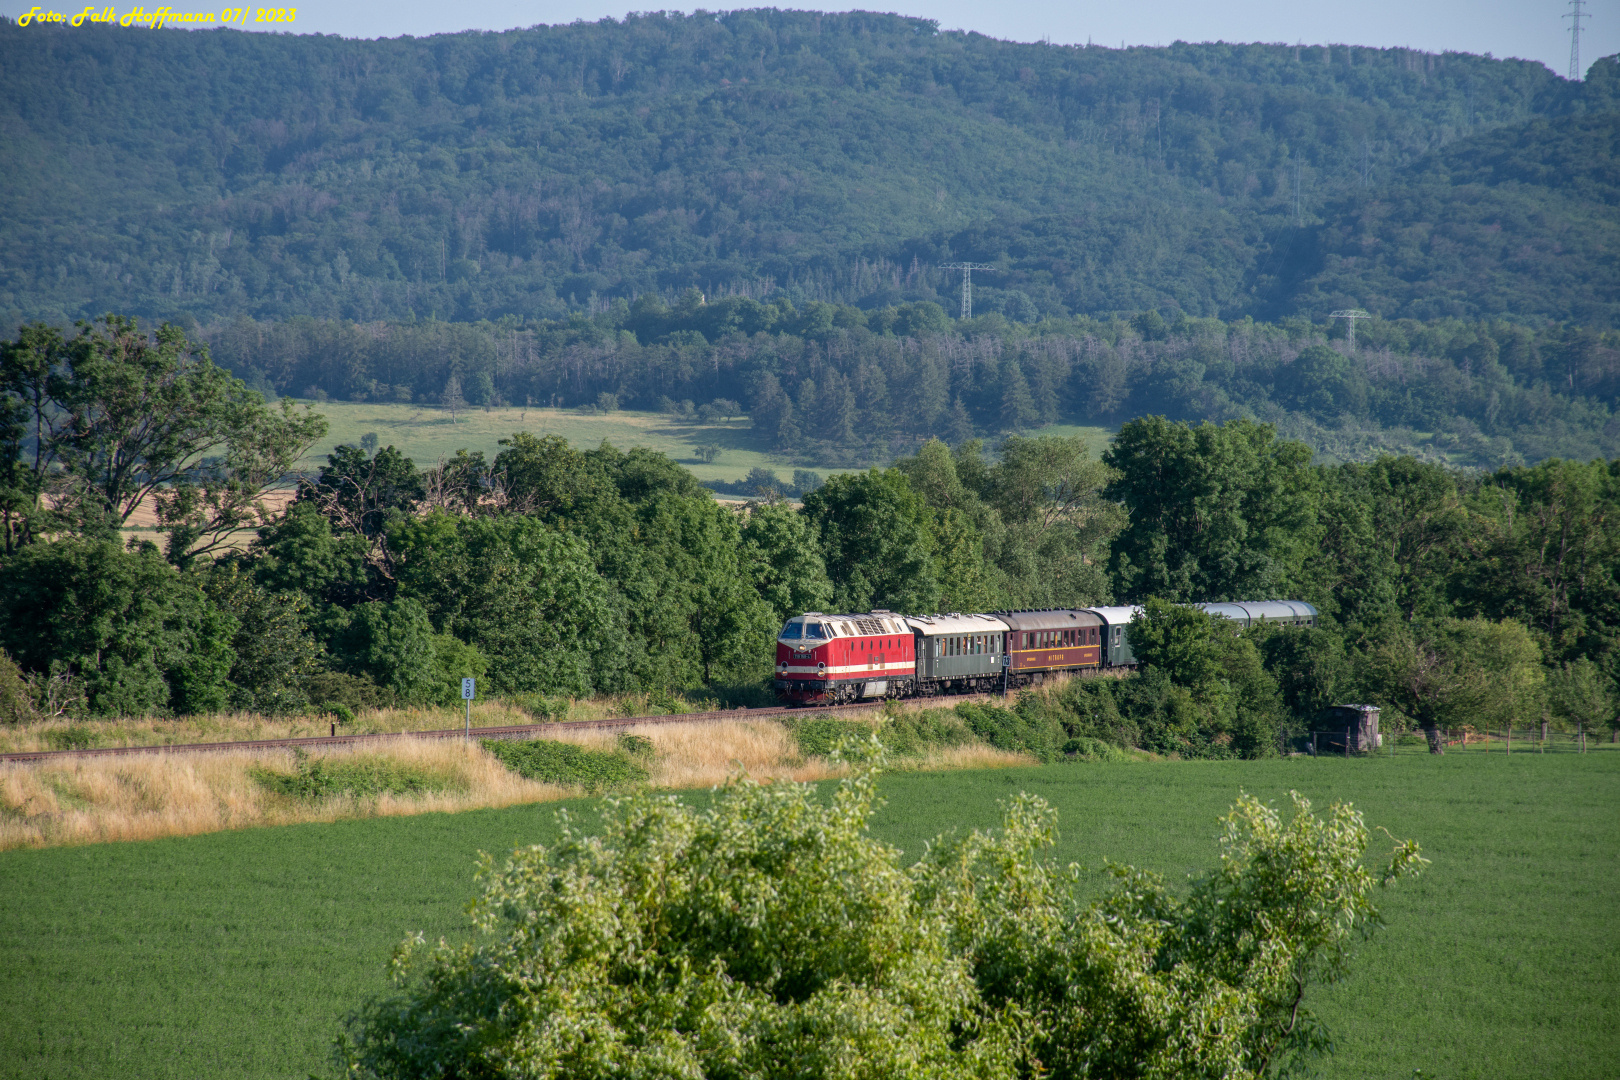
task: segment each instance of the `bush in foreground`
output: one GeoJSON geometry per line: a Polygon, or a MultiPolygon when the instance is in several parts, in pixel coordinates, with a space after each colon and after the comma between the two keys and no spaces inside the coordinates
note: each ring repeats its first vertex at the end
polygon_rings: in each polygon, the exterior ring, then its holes
{"type": "Polygon", "coordinates": [[[1239,1077],[1264,1075],[1327,1045],[1302,1002],[1309,985],[1339,976],[1353,938],[1378,926],[1371,890],[1421,869],[1416,844],[1400,842],[1379,876],[1360,865],[1368,834],[1357,812],[1336,803],[1323,820],[1296,794],[1291,819],[1245,795],[1224,820],[1221,863],[1180,901],[1154,875],[1115,867],[1116,888],[1089,906],[1077,900],[1078,876],[1039,857],[1054,838],[1055,815],[1042,800],[1024,795],[1011,802],[1001,831],[942,838],[912,867],[866,831],[876,803],[872,770],[844,781],[828,805],[807,785],[732,782],[704,811],[646,793],[607,802],[601,836],[586,836],[567,823],[557,846],[520,849],[500,869],[486,855],[472,915],[486,942],[428,949],[419,934],[401,945],[392,964],[400,995],[370,1003],[351,1017],[338,1054],[347,1075],[378,1077],[1019,1077],[1239,1077]]]}

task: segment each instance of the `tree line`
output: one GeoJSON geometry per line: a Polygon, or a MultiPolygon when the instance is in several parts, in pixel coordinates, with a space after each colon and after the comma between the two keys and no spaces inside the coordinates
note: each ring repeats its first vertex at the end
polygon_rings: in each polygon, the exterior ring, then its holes
{"type": "Polygon", "coordinates": [[[883,464],[936,436],[953,444],[1065,422],[1113,426],[1132,415],[1156,414],[1191,422],[1249,417],[1272,424],[1329,460],[1363,460],[1381,453],[1402,453],[1484,469],[1556,456],[1585,459],[1620,455],[1620,337],[1564,325],[1537,327],[1457,319],[1362,321],[1352,347],[1344,327],[1291,319],[1275,323],[1197,319],[1150,310],[1119,317],[1012,321],[995,312],[960,323],[929,302],[870,310],[787,298],[704,297],[693,289],[669,305],[654,295],[615,304],[593,318],[475,323],[364,324],[306,319],[260,324],[244,318],[197,329],[218,360],[263,393],[356,400],[662,410],[695,418],[708,405],[712,416],[751,415],[753,442],[807,466],[883,464]]]}
{"type": "Polygon", "coordinates": [[[618,691],[703,692],[742,702],[765,694],[776,626],[802,610],[966,611],[1087,605],[1152,598],[1136,634],[1145,671],[1127,680],[1076,680],[1058,700],[1071,730],[1183,755],[1271,755],[1327,705],[1351,696],[1385,703],[1391,723],[1428,726],[1540,718],[1612,724],[1620,643],[1620,462],[1550,460],[1470,475],[1409,457],[1316,465],[1309,448],[1249,419],[1196,425],[1152,415],[1126,422],[1100,461],[1077,438],[930,439],[888,467],[833,476],[792,504],[766,497],[741,512],[725,507],[667,456],[515,432],[492,458],[466,451],[424,470],[394,447],[339,446],[281,513],[265,496],[325,426],[309,408],[270,407],[172,326],[151,333],[112,317],[71,337],[32,326],[4,345],[5,551],[0,560],[0,639],[28,712],[94,716],[242,708],[270,712],[449,700],[461,675],[476,674],[493,693],[524,699],[618,691]],[[1312,601],[1324,612],[1316,629],[1234,634],[1180,603],[1284,596],[1312,601]],[[148,538],[121,528],[146,504],[157,508],[148,538]]]}

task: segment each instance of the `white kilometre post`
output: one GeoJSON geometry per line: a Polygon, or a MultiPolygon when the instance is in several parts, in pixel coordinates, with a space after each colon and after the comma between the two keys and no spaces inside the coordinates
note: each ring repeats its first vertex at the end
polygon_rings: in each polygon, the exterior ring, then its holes
{"type": "Polygon", "coordinates": [[[465,738],[470,741],[470,705],[475,696],[475,686],[476,682],[474,678],[468,677],[461,680],[461,694],[466,706],[466,721],[465,738]]]}

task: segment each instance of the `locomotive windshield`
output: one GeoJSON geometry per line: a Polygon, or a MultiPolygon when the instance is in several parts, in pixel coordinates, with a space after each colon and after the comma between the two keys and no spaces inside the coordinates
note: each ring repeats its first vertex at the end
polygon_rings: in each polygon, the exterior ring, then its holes
{"type": "Polygon", "coordinates": [[[805,622],[804,627],[804,638],[822,639],[825,637],[822,625],[818,623],[805,622]]]}
{"type": "Polygon", "coordinates": [[[785,624],[778,636],[783,639],[799,639],[802,635],[802,628],[803,624],[798,620],[790,620],[785,624]]]}

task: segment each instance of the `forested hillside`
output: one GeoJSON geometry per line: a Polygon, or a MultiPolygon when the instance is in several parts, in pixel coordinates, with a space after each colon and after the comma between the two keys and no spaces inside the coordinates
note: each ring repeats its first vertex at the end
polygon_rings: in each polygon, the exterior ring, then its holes
{"type": "Polygon", "coordinates": [[[1145,310],[1265,320],[1354,304],[1387,318],[1454,316],[1613,325],[1616,319],[1614,113],[1620,65],[1603,59],[1577,84],[1530,62],[1364,48],[1205,44],[1122,50],[1004,42],[894,15],[761,11],[691,16],[656,14],[513,32],[385,41],[0,23],[0,151],[8,165],[8,199],[0,215],[0,316],[62,322],[112,309],[151,317],[381,320],[561,317],[653,292],[671,299],[682,289],[846,303],[868,311],[931,300],[954,312],[955,278],[937,265],[966,257],[1004,268],[979,277],[979,307],[1020,321],[1145,310]]]}

